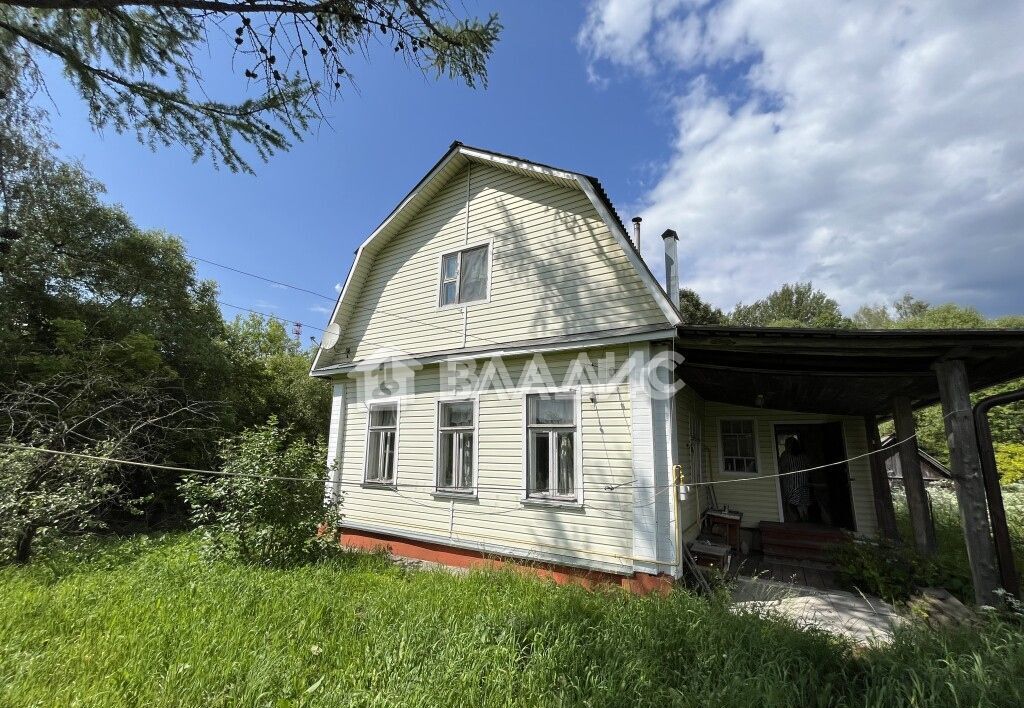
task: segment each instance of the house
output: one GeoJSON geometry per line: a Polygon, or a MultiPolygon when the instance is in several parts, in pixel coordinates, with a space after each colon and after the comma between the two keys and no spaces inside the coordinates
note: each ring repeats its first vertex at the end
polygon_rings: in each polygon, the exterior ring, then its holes
{"type": "Polygon", "coordinates": [[[935,371],[954,349],[973,385],[986,385],[1021,373],[1024,337],[997,332],[951,333],[838,332],[686,326],[670,293],[678,292],[677,235],[665,231],[665,283],[650,270],[596,178],[456,142],[358,249],[310,374],[333,382],[328,493],[342,500],[344,542],[357,547],[388,546],[398,554],[464,565],[495,559],[520,562],[555,577],[598,578],[641,588],[668,582],[684,573],[685,545],[696,537],[707,508],[740,511],[744,543],[756,547],[766,524],[812,524],[873,536],[884,506],[871,456],[874,421],[901,406],[929,404],[941,397],[935,371]],[[779,460],[792,437],[815,469],[807,474],[812,499],[802,515],[783,504],[779,460]]]}
{"type": "MultiPolygon", "coordinates": [[[[951,480],[951,472],[946,466],[923,449],[919,448],[918,454],[922,477],[927,485],[951,480]]],[[[899,456],[893,447],[890,453],[885,458],[886,473],[890,483],[897,483],[902,484],[903,479],[899,456]]],[[[882,448],[891,448],[896,440],[896,435],[891,433],[881,440],[882,448]]]]}

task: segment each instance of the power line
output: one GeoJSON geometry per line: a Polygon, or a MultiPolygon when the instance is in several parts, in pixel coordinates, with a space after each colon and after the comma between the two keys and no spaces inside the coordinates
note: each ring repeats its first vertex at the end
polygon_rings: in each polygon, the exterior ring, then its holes
{"type": "MultiPolygon", "coordinates": [[[[216,302],[220,305],[262,316],[282,322],[289,323],[301,324],[301,320],[294,320],[252,309],[236,305],[217,299],[216,302]]],[[[322,332],[326,331],[321,328],[306,324],[302,324],[303,327],[307,327],[322,332]]]]}
{"type": "Polygon", "coordinates": [[[279,281],[234,267],[192,255],[186,256],[191,260],[205,263],[237,273],[283,287],[306,293],[332,302],[336,301],[337,298],[304,288],[279,281]]]}
{"type": "MultiPolygon", "coordinates": [[[[187,259],[207,263],[250,277],[308,294],[333,302],[337,299],[318,292],[286,283],[261,275],[192,255],[186,254],[187,259]]],[[[461,337],[464,333],[460,330],[406,315],[394,310],[379,308],[374,312],[391,316],[403,321],[455,334],[461,337]]],[[[221,305],[282,321],[298,323],[300,319],[291,319],[227,303],[217,300],[221,305]]],[[[97,265],[114,269],[121,268],[120,264],[112,263],[97,264],[93,261],[80,256],[69,254],[62,254],[66,257],[92,265],[97,265]]],[[[504,347],[508,343],[478,335],[469,334],[467,338],[504,347]]],[[[320,332],[325,332],[325,329],[309,325],[303,325],[320,332]]]]}
{"type": "MultiPolygon", "coordinates": [[[[270,480],[314,482],[342,486],[363,486],[363,482],[347,482],[331,479],[315,479],[197,469],[119,459],[17,444],[0,443],[0,447],[27,450],[65,456],[139,467],[197,474],[270,480]]],[[[769,479],[824,469],[844,464],[884,452],[893,453],[898,446],[917,437],[916,433],[904,439],[882,448],[822,465],[780,473],[702,482],[681,482],[681,486],[693,487],[769,479]]],[[[491,491],[522,491],[522,485],[487,485],[474,487],[476,490],[491,491]]],[[[677,483],[645,485],[640,485],[627,482],[632,485],[632,489],[659,489],[663,490],[676,487],[677,483]]],[[[624,485],[589,487],[583,485],[584,490],[589,489],[610,492],[616,491],[624,485]]],[[[402,484],[401,487],[406,489],[419,488],[437,489],[437,485],[402,484]]],[[[395,492],[399,485],[394,484],[395,492]]]]}

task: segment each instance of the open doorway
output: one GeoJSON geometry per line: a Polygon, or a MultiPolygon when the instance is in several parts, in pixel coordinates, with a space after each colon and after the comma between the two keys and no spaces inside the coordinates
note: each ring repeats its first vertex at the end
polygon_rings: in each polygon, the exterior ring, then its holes
{"type": "Polygon", "coordinates": [[[811,523],[856,531],[848,467],[845,462],[846,454],[841,422],[824,423],[776,424],[774,428],[775,450],[780,472],[826,466],[806,473],[782,476],[778,478],[784,521],[811,523]]]}

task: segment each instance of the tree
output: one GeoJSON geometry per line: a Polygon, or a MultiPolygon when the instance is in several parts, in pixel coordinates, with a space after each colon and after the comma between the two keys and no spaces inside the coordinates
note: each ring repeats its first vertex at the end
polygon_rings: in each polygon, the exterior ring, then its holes
{"type": "Polygon", "coordinates": [[[107,462],[27,449],[23,445],[66,453],[144,461],[166,455],[181,436],[177,433],[214,417],[202,403],[181,403],[168,393],[157,375],[151,373],[155,357],[151,342],[133,338],[92,351],[86,368],[7,388],[0,396],[0,439],[4,446],[0,448],[0,556],[22,563],[30,559],[37,537],[48,532],[70,532],[102,528],[113,507],[138,513],[145,499],[132,492],[138,471],[107,462]]]}
{"type": "MultiPolygon", "coordinates": [[[[853,319],[855,326],[866,328],[909,329],[951,329],[1020,328],[1024,323],[1024,316],[1012,315],[987,320],[976,308],[949,303],[934,306],[907,293],[892,304],[892,313],[886,305],[864,306],[858,310],[853,319]]],[[[1000,452],[998,465],[1004,481],[1014,475],[1007,476],[1006,465],[1014,469],[1023,462],[1013,462],[1013,452],[1021,450],[1024,442],[1024,402],[994,408],[989,415],[994,443],[1000,452]]],[[[918,410],[915,414],[918,440],[920,446],[941,461],[948,462],[948,446],[940,407],[936,405],[918,410]]],[[[1019,389],[1024,385],[1024,379],[1019,379],[975,392],[971,397],[974,402],[988,396],[1019,389]]]]}
{"type": "Polygon", "coordinates": [[[308,376],[313,352],[303,349],[298,341],[289,337],[283,323],[254,314],[244,318],[238,317],[226,327],[225,338],[232,370],[229,394],[230,407],[234,415],[231,428],[235,430],[261,424],[273,415],[295,435],[311,442],[323,435],[325,422],[330,418],[331,389],[324,381],[308,376]]]}
{"type": "Polygon", "coordinates": [[[722,310],[708,303],[704,302],[696,291],[684,288],[679,290],[678,304],[683,317],[683,322],[692,325],[715,325],[724,324],[725,316],[722,310]]]}
{"type": "Polygon", "coordinates": [[[814,289],[812,283],[786,284],[766,297],[749,305],[738,303],[729,316],[729,323],[737,326],[760,327],[772,326],[837,328],[849,326],[849,321],[842,315],[838,302],[819,290],[814,289]]]}
{"type": "Polygon", "coordinates": [[[495,14],[485,20],[456,18],[444,0],[9,0],[0,9],[0,92],[5,98],[12,89],[30,93],[47,88],[40,62],[55,59],[86,103],[93,126],[133,132],[147,146],[181,144],[189,148],[196,159],[205,154],[232,170],[252,171],[234,140],[249,144],[261,159],[290,146],[291,139],[301,139],[312,121],[322,118],[321,102],[335,96],[350,81],[349,59],[358,52],[367,55],[373,45],[386,45],[419,70],[461,79],[470,87],[487,82],[486,63],[502,28],[495,14]],[[256,96],[234,103],[211,99],[197,60],[214,41],[222,47],[218,60],[244,66],[245,92],[255,89],[256,96]]]}

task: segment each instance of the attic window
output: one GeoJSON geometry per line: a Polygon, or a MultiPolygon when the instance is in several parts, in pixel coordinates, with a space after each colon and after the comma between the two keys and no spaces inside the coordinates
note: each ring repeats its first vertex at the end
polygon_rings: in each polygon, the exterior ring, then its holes
{"type": "Polygon", "coordinates": [[[486,300],[488,296],[489,266],[489,244],[483,244],[442,256],[439,302],[440,306],[451,306],[486,300]]]}

